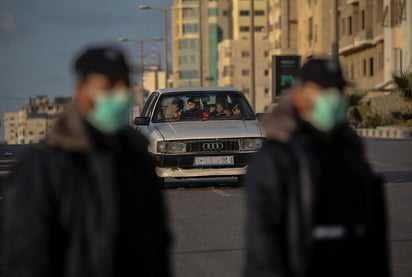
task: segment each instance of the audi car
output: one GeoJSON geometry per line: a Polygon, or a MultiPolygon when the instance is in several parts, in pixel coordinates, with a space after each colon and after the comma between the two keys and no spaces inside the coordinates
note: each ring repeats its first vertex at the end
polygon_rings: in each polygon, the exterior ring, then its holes
{"type": "Polygon", "coordinates": [[[157,161],[156,174],[165,181],[172,181],[197,178],[233,178],[237,180],[246,173],[248,161],[253,154],[261,148],[264,137],[262,130],[259,125],[256,115],[242,92],[234,88],[220,87],[203,87],[199,88],[175,88],[155,90],[148,98],[139,117],[133,119],[137,129],[150,140],[149,150],[157,161]]]}

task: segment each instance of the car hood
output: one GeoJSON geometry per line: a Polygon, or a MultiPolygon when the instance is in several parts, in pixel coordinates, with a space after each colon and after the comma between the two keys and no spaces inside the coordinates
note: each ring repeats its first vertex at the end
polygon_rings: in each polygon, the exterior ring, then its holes
{"type": "Polygon", "coordinates": [[[262,137],[262,132],[257,122],[253,120],[223,120],[221,121],[202,121],[184,122],[162,123],[156,124],[156,129],[163,137],[166,140],[195,139],[209,139],[224,138],[247,137],[262,137]]]}

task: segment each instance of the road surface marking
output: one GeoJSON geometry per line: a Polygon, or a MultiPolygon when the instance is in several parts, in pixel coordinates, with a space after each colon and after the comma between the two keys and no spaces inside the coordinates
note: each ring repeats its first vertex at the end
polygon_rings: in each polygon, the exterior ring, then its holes
{"type": "Polygon", "coordinates": [[[226,197],[231,197],[232,195],[223,191],[219,189],[212,189],[213,192],[221,196],[226,197]]]}

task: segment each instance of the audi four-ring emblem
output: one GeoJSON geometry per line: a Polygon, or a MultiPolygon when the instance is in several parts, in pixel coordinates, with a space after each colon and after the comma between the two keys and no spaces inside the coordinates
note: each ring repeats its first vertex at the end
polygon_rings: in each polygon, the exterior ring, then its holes
{"type": "Polygon", "coordinates": [[[222,143],[216,142],[214,143],[203,143],[202,148],[204,148],[202,149],[206,151],[217,150],[222,150],[224,148],[224,144],[222,143]]]}

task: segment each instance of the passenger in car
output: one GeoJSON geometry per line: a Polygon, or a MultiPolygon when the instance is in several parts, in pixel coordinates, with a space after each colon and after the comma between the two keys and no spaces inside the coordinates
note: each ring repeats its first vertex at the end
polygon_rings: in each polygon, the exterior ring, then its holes
{"type": "Polygon", "coordinates": [[[193,118],[202,118],[203,114],[203,111],[199,108],[199,104],[197,103],[193,97],[192,97],[187,100],[187,102],[188,110],[184,111],[182,115],[182,117],[193,118]]]}
{"type": "Polygon", "coordinates": [[[209,117],[213,118],[216,117],[224,117],[231,116],[232,114],[232,112],[228,109],[225,108],[226,105],[225,104],[223,101],[218,101],[216,104],[216,108],[213,112],[209,114],[209,117]]]}
{"type": "Polygon", "coordinates": [[[167,107],[165,113],[165,119],[180,119],[181,116],[183,112],[183,100],[179,98],[174,98],[172,104],[167,107]]]}

